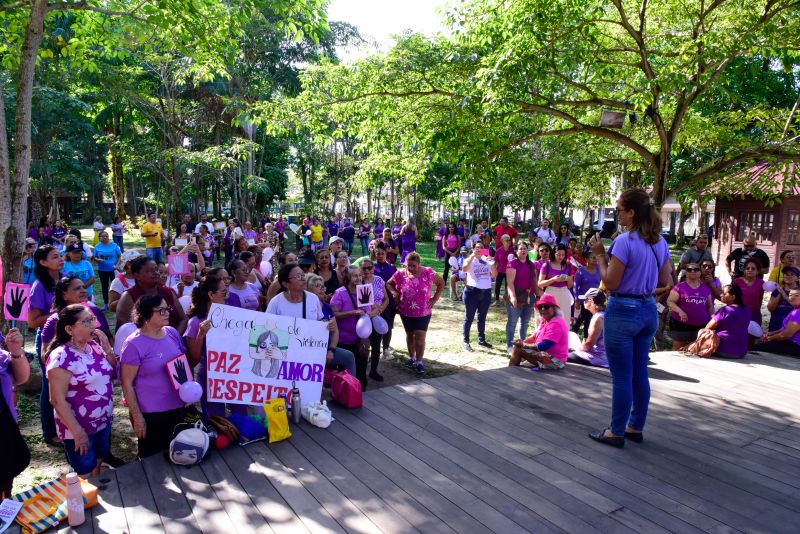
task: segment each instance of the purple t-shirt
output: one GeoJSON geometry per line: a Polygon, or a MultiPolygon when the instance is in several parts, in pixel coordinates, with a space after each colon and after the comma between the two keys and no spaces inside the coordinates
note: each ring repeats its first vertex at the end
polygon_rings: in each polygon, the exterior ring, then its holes
{"type": "Polygon", "coordinates": [[[13,394],[11,368],[12,362],[12,357],[10,353],[4,350],[0,349],[0,387],[14,421],[17,421],[17,412],[13,403],[13,394]]]}
{"type": "MultiPolygon", "coordinates": [[[[564,274],[569,276],[572,275],[572,267],[568,263],[564,262],[561,269],[557,269],[552,266],[552,262],[547,262],[542,265],[541,273],[543,271],[545,278],[550,278],[564,274]]],[[[567,287],[567,281],[557,281],[550,284],[550,287],[567,287]]]]}
{"type": "MultiPolygon", "coordinates": [[[[55,338],[58,319],[58,313],[56,312],[49,316],[43,326],[40,334],[42,345],[44,348],[55,338]]],[[[106,317],[97,306],[90,302],[84,304],[93,314],[98,322],[97,327],[108,336],[111,332],[106,317]]]]}
{"type": "Polygon", "coordinates": [[[748,327],[751,319],[750,313],[744,306],[727,306],[721,308],[713,315],[713,319],[718,325],[715,331],[720,339],[719,351],[732,356],[744,357],[748,350],[748,327]]]}
{"type": "Polygon", "coordinates": [[[30,307],[39,309],[45,314],[49,314],[51,309],[54,296],[53,292],[48,291],[40,281],[36,280],[33,284],[30,293],[30,307]]]}
{"type": "Polygon", "coordinates": [[[575,277],[574,290],[576,296],[581,300],[580,296],[584,295],[589,289],[595,288],[599,288],[601,280],[599,269],[596,267],[594,273],[589,272],[585,267],[581,266],[577,270],[575,277]]]}
{"type": "Polygon", "coordinates": [[[668,245],[664,239],[660,238],[656,244],[651,245],[642,239],[638,232],[628,231],[615,238],[608,250],[609,255],[616,257],[625,267],[621,282],[615,292],[621,294],[644,295],[651,295],[657,286],[659,272],[670,258],[668,245]]]}
{"type": "Polygon", "coordinates": [[[173,327],[165,327],[166,335],[160,339],[151,338],[142,334],[140,330],[135,331],[123,344],[120,361],[122,364],[138,366],[138,372],[133,384],[141,411],[145,413],[160,412],[181,408],[185,406],[177,391],[173,386],[167,370],[166,363],[176,357],[186,352],[179,333],[173,327]]]}
{"type": "MultiPolygon", "coordinates": [[[[50,354],[47,365],[47,371],[57,368],[64,369],[71,373],[66,399],[77,421],[89,437],[112,423],[113,414],[113,380],[115,373],[114,369],[106,359],[100,346],[96,342],[92,341],[88,343],[86,352],[81,352],[70,346],[61,345],[50,354]]],[[[56,432],[61,439],[74,439],[68,428],[55,412],[56,432]]]]}
{"type": "MultiPolygon", "coordinates": [[[[231,297],[236,296],[238,299],[238,307],[250,310],[257,311],[259,307],[259,300],[258,302],[259,293],[258,288],[252,283],[246,281],[244,289],[238,289],[231,285],[227,288],[231,297]]],[[[231,305],[235,305],[235,299],[231,299],[231,305]]]]}
{"type": "Polygon", "coordinates": [[[387,282],[397,270],[395,266],[388,262],[384,263],[374,262],[374,275],[378,276],[386,282],[387,282]]]}
{"type": "Polygon", "coordinates": [[[508,263],[507,268],[515,269],[515,273],[514,288],[521,290],[532,290],[533,288],[532,284],[535,274],[533,262],[529,260],[524,262],[520,261],[516,256],[513,260],[508,263]]]}
{"type": "Polygon", "coordinates": [[[760,325],[762,321],[762,316],[761,309],[763,297],[763,289],[764,279],[756,278],[752,284],[748,286],[743,277],[734,279],[733,284],[738,285],[742,292],[742,299],[746,308],[751,311],[751,319],[760,325]]]}
{"type": "Polygon", "coordinates": [[[286,226],[286,225],[285,221],[280,220],[275,222],[274,227],[275,231],[282,235],[285,230],[286,226]]]}
{"type": "Polygon", "coordinates": [[[494,258],[497,266],[497,273],[505,273],[509,263],[509,256],[515,259],[515,254],[513,246],[508,248],[509,249],[504,249],[501,244],[501,246],[495,250],[494,258]]]}
{"type": "MultiPolygon", "coordinates": [[[[678,307],[686,313],[688,318],[685,324],[696,326],[704,326],[708,323],[709,319],[707,303],[714,298],[708,285],[701,283],[696,289],[691,287],[687,282],[681,282],[672,289],[679,294],[678,307]]],[[[677,313],[673,311],[670,316],[676,321],[680,321],[680,317],[677,313]]]]}
{"type": "MultiPolygon", "coordinates": [[[[800,324],[800,308],[795,308],[786,317],[783,322],[783,329],[787,329],[786,328],[789,322],[794,322],[800,324]]],[[[800,329],[789,339],[793,342],[800,345],[800,329]]]]}
{"type": "MultiPolygon", "coordinates": [[[[337,319],[337,323],[339,331],[339,339],[341,343],[348,344],[354,344],[358,339],[356,332],[356,326],[359,316],[352,315],[341,319],[337,319]]],[[[348,296],[348,291],[347,287],[339,287],[333,294],[330,304],[341,312],[348,311],[356,309],[352,302],[357,298],[353,295],[353,300],[348,296]]],[[[371,310],[371,306],[362,308],[366,312],[371,310]]]]}

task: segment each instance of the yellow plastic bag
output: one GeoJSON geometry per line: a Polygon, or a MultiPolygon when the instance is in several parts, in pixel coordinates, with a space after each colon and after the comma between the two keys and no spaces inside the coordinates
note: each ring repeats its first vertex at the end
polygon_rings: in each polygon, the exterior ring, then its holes
{"type": "Polygon", "coordinates": [[[264,410],[266,415],[269,438],[270,443],[278,442],[291,437],[291,433],[289,427],[289,423],[284,398],[274,398],[263,403],[264,410]]]}

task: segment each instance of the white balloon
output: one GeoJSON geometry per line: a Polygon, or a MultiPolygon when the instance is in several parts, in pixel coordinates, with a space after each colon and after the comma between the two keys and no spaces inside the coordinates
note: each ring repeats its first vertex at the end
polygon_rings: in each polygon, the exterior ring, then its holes
{"type": "Polygon", "coordinates": [[[368,338],[372,332],[372,323],[369,316],[365,314],[360,317],[356,325],[356,332],[359,338],[364,339],[368,338]]]}
{"type": "Polygon", "coordinates": [[[768,281],[763,283],[763,290],[770,293],[778,288],[778,284],[776,282],[772,281],[768,281]]]}
{"type": "Polygon", "coordinates": [[[179,302],[181,305],[185,313],[189,313],[188,312],[191,302],[191,296],[189,295],[184,295],[179,298],[179,302]]]}
{"type": "Polygon", "coordinates": [[[187,404],[195,404],[202,396],[202,386],[195,381],[186,381],[180,385],[179,392],[179,396],[182,401],[187,404]]]}
{"type": "Polygon", "coordinates": [[[571,350],[576,351],[581,349],[582,343],[579,336],[576,332],[569,332],[568,339],[568,348],[571,350]]]}
{"type": "Polygon", "coordinates": [[[274,253],[274,252],[273,248],[269,247],[265,248],[262,252],[262,263],[264,262],[268,262],[273,257],[274,253]]]}
{"type": "Polygon", "coordinates": [[[297,234],[299,230],[299,226],[297,224],[293,223],[289,224],[289,229],[290,227],[291,231],[297,234]]]}
{"type": "Polygon", "coordinates": [[[137,330],[135,323],[126,323],[121,326],[117,331],[115,335],[114,352],[120,356],[124,343],[131,334],[137,330]]]}
{"type": "Polygon", "coordinates": [[[748,328],[748,334],[755,337],[761,337],[763,334],[763,330],[761,326],[754,321],[750,321],[748,328]]]}

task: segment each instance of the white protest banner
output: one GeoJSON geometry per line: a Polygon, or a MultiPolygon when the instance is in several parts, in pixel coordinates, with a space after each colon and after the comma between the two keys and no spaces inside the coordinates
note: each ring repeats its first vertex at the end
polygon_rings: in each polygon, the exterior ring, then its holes
{"type": "Polygon", "coordinates": [[[206,336],[207,356],[207,395],[208,401],[236,404],[260,405],[265,401],[290,392],[293,380],[300,390],[303,405],[320,401],[329,334],[326,323],[322,322],[275,315],[213,303],[207,316],[213,325],[206,336]]]}

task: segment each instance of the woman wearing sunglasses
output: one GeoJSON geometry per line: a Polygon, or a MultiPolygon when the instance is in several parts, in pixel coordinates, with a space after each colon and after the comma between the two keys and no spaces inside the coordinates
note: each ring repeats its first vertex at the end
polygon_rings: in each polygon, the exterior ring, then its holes
{"type": "Polygon", "coordinates": [[[541,322],[538,329],[528,338],[524,340],[518,339],[513,344],[513,350],[508,366],[518,366],[523,359],[529,362],[540,369],[553,370],[558,370],[563,368],[568,357],[568,330],[557,301],[553,295],[545,294],[536,303],[535,307],[541,318],[541,322]]]}
{"type": "Polygon", "coordinates": [[[714,261],[710,259],[704,259],[700,264],[700,278],[702,282],[708,286],[715,299],[720,300],[723,290],[722,284],[719,278],[715,276],[715,268],[716,266],[714,261]]]}
{"type": "Polygon", "coordinates": [[[668,245],[661,236],[661,218],[647,192],[642,189],[632,189],[622,193],[617,202],[618,223],[629,229],[613,240],[607,254],[599,233],[592,237],[589,244],[598,259],[603,285],[611,293],[605,313],[605,332],[606,352],[613,385],[611,422],[609,427],[590,434],[591,439],[616,447],[624,446],[626,438],[641,443],[650,397],[648,370],[649,348],[658,325],[658,314],[653,293],[657,287],[671,287],[670,274],[670,257],[668,245]]]}
{"type": "Polygon", "coordinates": [[[186,408],[171,380],[166,363],[186,352],[181,336],[175,328],[169,326],[170,305],[160,294],[143,296],[136,302],[134,320],[138,329],[128,337],[121,350],[121,379],[122,389],[128,404],[133,429],[138,441],[138,457],[143,458],[160,452],[169,446],[174,427],[185,419],[186,408]]]}
{"type": "Polygon", "coordinates": [[[708,323],[713,313],[713,296],[708,285],[702,282],[700,274],[700,266],[696,263],[689,263],[686,267],[686,280],[675,286],[670,292],[667,303],[671,311],[670,324],[670,333],[673,340],[673,350],[679,350],[696,339],[698,331],[708,323]]]}

